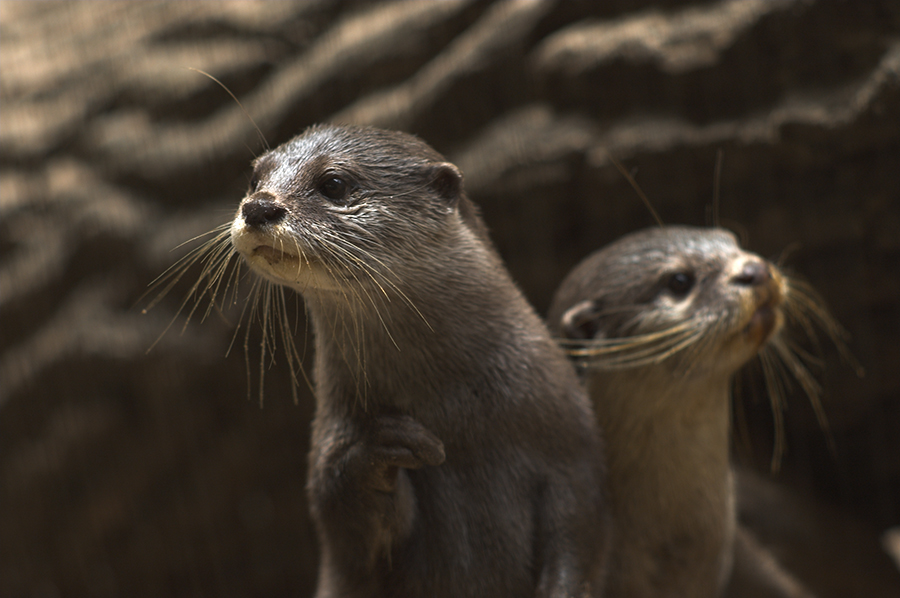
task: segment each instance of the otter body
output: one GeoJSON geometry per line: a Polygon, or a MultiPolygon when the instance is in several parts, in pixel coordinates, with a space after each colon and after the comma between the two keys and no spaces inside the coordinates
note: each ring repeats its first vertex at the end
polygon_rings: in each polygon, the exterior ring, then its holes
{"type": "MultiPolygon", "coordinates": [[[[759,550],[745,531],[736,534],[735,500],[730,459],[730,389],[732,376],[778,335],[784,321],[783,306],[790,284],[774,265],[740,248],[732,234],[719,228],[663,227],[633,233],[589,256],[568,275],[556,293],[549,312],[549,323],[584,369],[586,383],[607,440],[610,493],[616,532],[610,568],[609,597],[667,596],[689,598],[719,596],[731,578],[736,542],[739,546],[741,583],[752,583],[757,571],[764,573],[759,550]]],[[[760,582],[750,596],[803,596],[802,590],[784,574],[785,582],[760,582]]]]}
{"type": "Polygon", "coordinates": [[[427,145],[411,135],[367,128],[319,126],[256,159],[250,190],[233,221],[231,242],[258,274],[303,294],[315,334],[315,380],[317,401],[307,487],[322,550],[318,596],[585,596],[598,594],[605,559],[606,531],[601,440],[589,404],[570,365],[510,277],[489,240],[475,207],[464,195],[460,171],[427,145]]]}

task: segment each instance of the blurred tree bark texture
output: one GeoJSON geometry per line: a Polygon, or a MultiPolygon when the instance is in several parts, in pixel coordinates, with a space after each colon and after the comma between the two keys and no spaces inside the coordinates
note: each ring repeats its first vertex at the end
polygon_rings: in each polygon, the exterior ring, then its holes
{"type": "MultiPolygon", "coordinates": [[[[308,595],[314,586],[317,556],[303,489],[313,395],[303,386],[295,405],[279,352],[266,367],[264,406],[259,406],[259,325],[251,325],[244,362],[246,319],[235,335],[241,304],[215,308],[201,324],[205,300],[189,323],[176,313],[200,270],[193,271],[148,313],[147,284],[192,248],[178,245],[229,220],[247,186],[250,160],[265,149],[250,117],[273,148],[316,121],[340,121],[402,129],[418,134],[460,166],[511,272],[540,311],[569,267],[592,250],[654,221],[609,157],[623,161],[666,222],[706,225],[717,192],[722,224],[741,233],[746,247],[783,262],[816,286],[849,333],[851,349],[867,371],[861,379],[828,342],[821,342],[823,400],[838,451],[832,455],[806,398],[795,388],[786,415],[787,453],[773,491],[808,497],[841,521],[834,551],[846,553],[803,564],[804,523],[827,539],[831,518],[787,519],[789,526],[756,521],[758,533],[822,595],[847,596],[836,581],[881,559],[877,533],[900,522],[900,96],[900,5],[896,1],[764,0],[715,1],[321,2],[3,2],[0,11],[2,129],[0,135],[0,592],[5,596],[198,596],[308,595]],[[718,190],[714,174],[717,151],[725,156],[718,190]],[[216,77],[240,100],[242,106],[199,69],[216,77]],[[789,527],[795,543],[775,537],[789,527]]],[[[773,436],[770,407],[751,371],[736,412],[750,431],[735,453],[744,466],[767,474],[773,436]]],[[[864,596],[897,595],[883,566],[864,596]]],[[[750,523],[778,509],[746,510],[750,523]]],[[[308,337],[298,303],[298,339],[308,337]]]]}

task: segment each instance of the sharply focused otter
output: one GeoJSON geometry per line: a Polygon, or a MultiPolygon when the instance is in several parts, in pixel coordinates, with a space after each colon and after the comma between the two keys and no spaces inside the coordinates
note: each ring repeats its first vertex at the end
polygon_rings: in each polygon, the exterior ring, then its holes
{"type": "Polygon", "coordinates": [[[734,373],[759,353],[768,360],[772,351],[802,378],[806,372],[779,333],[786,316],[814,322],[824,318],[808,288],[784,276],[773,264],[741,249],[731,233],[717,228],[659,227],[631,234],[584,259],[564,280],[549,309],[549,325],[585,371],[586,383],[607,440],[609,480],[616,536],[610,566],[609,595],[616,597],[670,596],[709,597],[719,595],[730,578],[735,556],[735,582],[754,589],[728,589],[736,595],[775,596],[804,596],[806,592],[768,557],[745,530],[736,530],[735,503],[730,459],[730,389],[734,373]]]}
{"type": "Polygon", "coordinates": [[[258,275],[303,295],[314,331],[316,405],[308,484],[312,511],[322,549],[318,596],[598,596],[603,578],[607,532],[601,442],[590,405],[570,364],[505,270],[475,207],[465,195],[459,170],[418,138],[402,133],[356,127],[318,126],[256,159],[249,191],[230,227],[233,246],[258,275]]]}

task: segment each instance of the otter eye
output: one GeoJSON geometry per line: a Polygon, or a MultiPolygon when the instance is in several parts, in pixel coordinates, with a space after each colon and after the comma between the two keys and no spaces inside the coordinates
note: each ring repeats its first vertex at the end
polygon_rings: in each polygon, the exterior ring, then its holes
{"type": "Polygon", "coordinates": [[[347,198],[350,188],[349,184],[344,179],[337,176],[332,176],[322,181],[319,187],[319,191],[328,199],[333,202],[340,202],[347,198]]]}
{"type": "Polygon", "coordinates": [[[254,172],[249,182],[249,190],[248,195],[255,193],[258,188],[259,184],[259,179],[258,175],[254,172]]]}
{"type": "Polygon", "coordinates": [[[666,286],[672,294],[678,297],[682,297],[688,294],[692,288],[695,282],[693,274],[685,272],[676,272],[669,277],[666,286]]]}

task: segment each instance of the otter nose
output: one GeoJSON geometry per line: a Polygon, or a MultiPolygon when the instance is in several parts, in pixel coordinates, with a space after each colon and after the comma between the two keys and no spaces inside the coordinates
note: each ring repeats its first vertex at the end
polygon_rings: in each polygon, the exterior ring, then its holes
{"type": "Polygon", "coordinates": [[[758,286],[766,283],[771,279],[771,274],[767,263],[762,261],[750,261],[745,264],[737,275],[732,278],[732,283],[747,286],[758,286]]]}
{"type": "Polygon", "coordinates": [[[283,219],[287,212],[286,208],[274,201],[274,197],[268,194],[259,194],[244,203],[241,209],[242,216],[246,224],[250,226],[260,226],[277,223],[283,219]]]}

